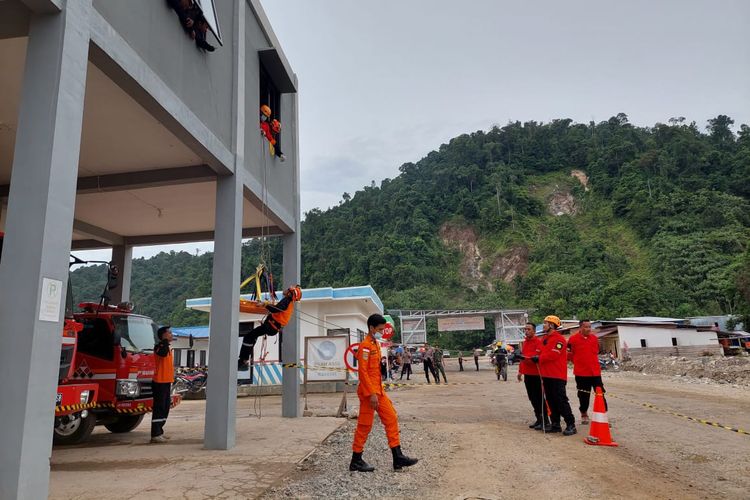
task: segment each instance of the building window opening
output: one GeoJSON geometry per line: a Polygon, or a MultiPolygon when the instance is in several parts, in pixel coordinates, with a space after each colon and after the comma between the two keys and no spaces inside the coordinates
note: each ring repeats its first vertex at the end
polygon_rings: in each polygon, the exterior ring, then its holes
{"type": "Polygon", "coordinates": [[[269,73],[261,62],[260,64],[259,85],[260,125],[262,136],[267,140],[270,154],[284,161],[286,158],[281,149],[282,145],[281,101],[281,94],[277,87],[273,82],[269,73]]]}
{"type": "Polygon", "coordinates": [[[678,345],[676,336],[671,338],[672,344],[672,346],[676,346],[678,345]]]}
{"type": "Polygon", "coordinates": [[[181,358],[182,350],[180,349],[173,349],[173,354],[174,366],[179,368],[182,364],[181,362],[181,358]]]}
{"type": "Polygon", "coordinates": [[[206,350],[200,350],[199,358],[199,362],[200,366],[204,367],[207,366],[207,354],[206,350]]]}
{"type": "Polygon", "coordinates": [[[191,349],[187,351],[187,366],[191,368],[195,368],[195,351],[191,349]]]}
{"type": "Polygon", "coordinates": [[[643,348],[647,347],[647,344],[646,339],[640,339],[640,346],[643,348]]]}

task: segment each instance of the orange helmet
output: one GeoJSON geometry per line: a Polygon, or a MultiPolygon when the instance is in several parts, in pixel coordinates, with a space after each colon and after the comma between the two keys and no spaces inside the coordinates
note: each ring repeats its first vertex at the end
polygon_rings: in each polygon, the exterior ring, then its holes
{"type": "Polygon", "coordinates": [[[288,288],[286,292],[286,294],[291,296],[292,297],[293,301],[299,301],[302,297],[302,291],[299,285],[296,285],[296,286],[288,288]]]}
{"type": "Polygon", "coordinates": [[[561,324],[561,320],[557,316],[551,315],[549,315],[544,318],[544,322],[548,322],[553,324],[557,327],[559,328],[561,324]]]}
{"type": "Polygon", "coordinates": [[[273,119],[271,123],[271,127],[274,132],[276,133],[280,133],[281,129],[281,124],[277,119],[273,119]]]}
{"type": "Polygon", "coordinates": [[[268,118],[270,118],[272,111],[270,107],[266,105],[261,105],[260,108],[260,112],[265,116],[268,118]]]}

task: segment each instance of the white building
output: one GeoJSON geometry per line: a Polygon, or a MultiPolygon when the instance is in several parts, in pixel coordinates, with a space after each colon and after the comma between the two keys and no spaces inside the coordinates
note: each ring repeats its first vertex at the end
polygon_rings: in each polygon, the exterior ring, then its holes
{"type": "MultiPolygon", "coordinates": [[[[383,314],[383,304],[373,288],[368,285],[356,287],[303,289],[302,300],[297,304],[295,313],[300,319],[299,350],[303,364],[306,337],[349,334],[350,344],[359,342],[367,331],[367,318],[374,313],[383,314]]],[[[172,329],[177,338],[173,345],[176,366],[189,366],[191,360],[196,365],[207,365],[211,362],[208,350],[208,327],[196,327],[182,328],[176,327],[172,329]],[[189,348],[189,337],[193,334],[193,348],[189,348]]],[[[255,364],[252,376],[253,383],[260,383],[264,385],[281,385],[281,361],[279,357],[279,336],[268,337],[264,345],[262,337],[256,344],[253,355],[255,364]]],[[[240,313],[240,333],[246,332],[264,319],[263,315],[240,313]]],[[[185,302],[187,308],[211,313],[211,297],[189,299],[185,302]]],[[[243,379],[249,376],[248,372],[238,372],[238,378],[243,379]]],[[[242,297],[248,299],[252,298],[247,295],[242,297]]]]}
{"type": "Polygon", "coordinates": [[[601,334],[597,334],[601,339],[605,350],[612,349],[619,358],[626,350],[631,356],[647,354],[686,355],[700,355],[707,352],[717,355],[722,355],[722,349],[717,337],[717,333],[713,331],[699,331],[699,327],[688,324],[686,320],[671,318],[646,317],[636,318],[618,318],[615,322],[602,322],[601,334]]]}

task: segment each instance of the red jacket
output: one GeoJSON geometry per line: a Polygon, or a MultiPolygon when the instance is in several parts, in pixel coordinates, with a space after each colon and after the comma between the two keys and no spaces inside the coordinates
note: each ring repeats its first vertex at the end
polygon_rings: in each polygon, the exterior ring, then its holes
{"type": "Polygon", "coordinates": [[[567,381],[567,343],[564,337],[558,331],[554,330],[543,337],[542,342],[542,350],[539,356],[539,367],[543,378],[553,378],[567,381]]]}
{"type": "Polygon", "coordinates": [[[568,359],[574,363],[574,375],[588,377],[601,375],[601,370],[598,357],[599,347],[598,338],[592,333],[586,338],[580,333],[576,333],[571,336],[568,341],[568,359]]]}
{"type": "Polygon", "coordinates": [[[519,373],[523,375],[528,375],[539,376],[539,372],[537,367],[530,357],[540,355],[542,348],[542,342],[539,337],[534,337],[529,340],[525,339],[522,346],[522,355],[526,358],[520,362],[519,369],[519,373]]]}

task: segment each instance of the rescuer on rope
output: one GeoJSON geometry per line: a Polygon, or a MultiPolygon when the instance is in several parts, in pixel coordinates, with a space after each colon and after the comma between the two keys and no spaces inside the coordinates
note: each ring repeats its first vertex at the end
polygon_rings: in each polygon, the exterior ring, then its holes
{"type": "Polygon", "coordinates": [[[297,285],[289,288],[284,292],[284,296],[282,300],[275,304],[267,304],[264,306],[269,313],[260,325],[244,336],[238,362],[238,370],[242,371],[247,369],[249,363],[249,359],[257,339],[265,335],[272,336],[277,335],[288,323],[294,311],[294,302],[298,302],[302,296],[301,288],[297,285]]]}

